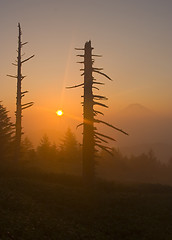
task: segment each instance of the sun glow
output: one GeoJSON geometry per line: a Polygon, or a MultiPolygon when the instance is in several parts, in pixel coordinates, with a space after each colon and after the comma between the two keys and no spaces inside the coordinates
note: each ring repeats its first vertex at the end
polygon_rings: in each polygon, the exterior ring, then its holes
{"type": "Polygon", "coordinates": [[[63,111],[61,110],[57,110],[56,113],[58,116],[62,116],[63,115],[63,111]]]}

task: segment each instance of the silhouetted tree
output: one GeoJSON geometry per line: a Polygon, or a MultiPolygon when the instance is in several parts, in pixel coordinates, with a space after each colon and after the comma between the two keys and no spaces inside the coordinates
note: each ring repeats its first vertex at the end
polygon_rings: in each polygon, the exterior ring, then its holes
{"type": "Polygon", "coordinates": [[[61,148],[60,155],[62,157],[61,166],[63,172],[73,174],[79,174],[81,166],[81,154],[80,147],[73,132],[72,132],[70,128],[68,128],[65,134],[64,139],[60,147],[61,148]]]}
{"type": "Polygon", "coordinates": [[[9,115],[8,117],[8,112],[5,107],[4,108],[2,104],[1,103],[0,101],[0,158],[2,161],[7,159],[11,157],[12,151],[13,139],[14,129],[14,125],[11,121],[9,115]]]}
{"type": "Polygon", "coordinates": [[[65,134],[63,142],[62,140],[61,148],[62,152],[64,152],[69,158],[75,156],[78,151],[78,144],[76,138],[76,136],[72,132],[70,128],[68,128],[66,133],[65,134]]]}
{"type": "Polygon", "coordinates": [[[52,145],[47,135],[46,134],[41,138],[39,146],[37,148],[37,153],[38,157],[42,162],[45,161],[49,162],[54,159],[56,158],[57,153],[57,149],[55,144],[52,145]]]}
{"type": "Polygon", "coordinates": [[[47,135],[46,134],[41,138],[39,146],[37,148],[37,152],[40,158],[44,159],[45,158],[49,158],[51,146],[51,144],[47,135]]]}
{"type": "Polygon", "coordinates": [[[39,146],[38,145],[36,153],[37,157],[37,167],[42,170],[48,172],[59,172],[58,169],[59,165],[58,163],[59,157],[58,153],[59,153],[55,144],[51,144],[51,143],[47,135],[46,134],[41,138],[39,146]]]}
{"type": "Polygon", "coordinates": [[[31,107],[33,104],[33,102],[22,104],[22,99],[28,91],[22,91],[22,80],[27,76],[22,75],[22,65],[29,60],[35,56],[33,55],[30,57],[23,60],[22,59],[22,47],[28,43],[29,42],[25,42],[23,43],[21,39],[22,33],[20,23],[18,23],[18,28],[19,32],[18,39],[18,51],[17,49],[18,54],[16,63],[13,63],[13,65],[17,66],[17,74],[16,76],[10,75],[6,75],[13,78],[17,78],[17,88],[16,107],[16,127],[15,146],[15,156],[16,160],[19,160],[20,158],[21,143],[22,127],[21,120],[22,122],[22,111],[27,108],[31,107]]]}
{"type": "Polygon", "coordinates": [[[35,161],[35,151],[32,143],[29,139],[28,137],[25,137],[23,141],[21,143],[21,159],[26,162],[30,162],[35,161]]]}
{"type": "Polygon", "coordinates": [[[93,93],[93,89],[99,90],[97,85],[103,85],[103,83],[98,81],[93,77],[93,73],[99,74],[105,77],[110,80],[112,79],[102,72],[102,68],[93,67],[94,59],[91,57],[100,57],[100,55],[91,54],[93,49],[91,45],[91,41],[85,43],[85,47],[80,49],[76,48],[76,50],[83,50],[85,54],[81,55],[76,55],[85,59],[79,63],[84,64],[84,68],[79,70],[83,71],[82,76],[84,76],[84,83],[68,88],[74,88],[82,86],[84,89],[84,95],[82,96],[84,100],[83,103],[83,110],[84,108],[83,114],[84,120],[83,118],[83,123],[78,126],[83,125],[83,176],[87,184],[93,183],[95,178],[95,153],[96,151],[95,146],[111,154],[112,154],[112,149],[106,145],[102,145],[102,142],[107,144],[109,140],[116,141],[112,138],[96,131],[97,129],[94,124],[97,123],[101,123],[123,133],[128,134],[120,129],[115,127],[112,125],[96,118],[95,117],[99,114],[103,115],[103,113],[94,109],[95,104],[96,105],[108,108],[108,106],[98,101],[104,100],[108,99],[104,96],[98,95],[93,93]]]}

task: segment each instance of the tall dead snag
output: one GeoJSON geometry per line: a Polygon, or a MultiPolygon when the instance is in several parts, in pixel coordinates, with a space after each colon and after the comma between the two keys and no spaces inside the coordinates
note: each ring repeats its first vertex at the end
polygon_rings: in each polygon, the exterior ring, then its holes
{"type": "Polygon", "coordinates": [[[83,58],[84,60],[78,63],[84,64],[84,68],[79,70],[84,72],[80,75],[84,77],[84,83],[68,88],[74,88],[82,86],[84,89],[84,95],[82,96],[84,100],[82,104],[83,104],[83,123],[78,125],[79,126],[83,125],[83,178],[87,184],[92,184],[95,179],[95,159],[96,147],[106,151],[110,154],[112,154],[112,148],[102,144],[103,143],[107,144],[109,140],[115,141],[115,139],[101,133],[97,132],[97,128],[95,127],[95,123],[101,123],[123,133],[129,135],[121,129],[120,129],[95,117],[99,114],[103,115],[103,113],[94,109],[94,106],[97,105],[103,107],[108,108],[108,106],[98,101],[104,100],[108,100],[105,96],[97,95],[93,93],[93,89],[99,90],[98,85],[103,85],[104,83],[97,81],[93,76],[94,73],[100,74],[110,80],[111,78],[102,72],[102,68],[93,67],[94,60],[93,57],[102,57],[98,55],[91,54],[93,49],[91,45],[91,41],[85,43],[85,48],[76,48],[76,50],[83,50],[85,54],[81,55],[76,55],[83,58]]]}
{"type": "Polygon", "coordinates": [[[21,144],[22,126],[22,111],[27,108],[31,107],[34,103],[32,102],[22,104],[22,99],[28,91],[22,91],[22,80],[27,76],[22,75],[22,65],[29,60],[34,57],[34,55],[30,56],[30,57],[23,60],[22,59],[22,47],[28,43],[29,42],[22,42],[21,36],[22,38],[22,33],[20,23],[18,23],[18,28],[19,32],[18,37],[18,48],[17,52],[18,54],[17,58],[16,63],[11,63],[17,67],[17,74],[16,76],[10,75],[6,75],[13,78],[17,78],[17,88],[16,107],[16,113],[15,111],[16,117],[16,122],[15,126],[16,130],[15,139],[15,159],[18,160],[20,159],[20,150],[21,144]]]}

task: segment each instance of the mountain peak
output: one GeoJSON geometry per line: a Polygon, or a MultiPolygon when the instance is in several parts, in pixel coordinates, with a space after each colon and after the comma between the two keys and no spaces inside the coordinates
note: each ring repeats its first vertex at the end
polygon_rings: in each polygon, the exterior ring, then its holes
{"type": "Polygon", "coordinates": [[[130,116],[131,114],[131,116],[135,115],[133,116],[143,117],[149,115],[153,113],[150,109],[138,103],[132,103],[134,104],[129,104],[124,110],[123,108],[123,113],[124,113],[130,116]]]}
{"type": "Polygon", "coordinates": [[[133,104],[129,104],[125,109],[125,110],[134,111],[142,111],[151,112],[149,111],[151,110],[146,107],[138,103],[131,103],[133,104]]]}

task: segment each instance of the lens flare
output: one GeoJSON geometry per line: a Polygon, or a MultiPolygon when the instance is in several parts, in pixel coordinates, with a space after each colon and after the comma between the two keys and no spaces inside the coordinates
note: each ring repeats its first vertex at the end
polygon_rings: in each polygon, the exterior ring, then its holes
{"type": "Polygon", "coordinates": [[[56,113],[58,116],[62,116],[63,115],[63,111],[61,110],[57,110],[56,113]]]}

